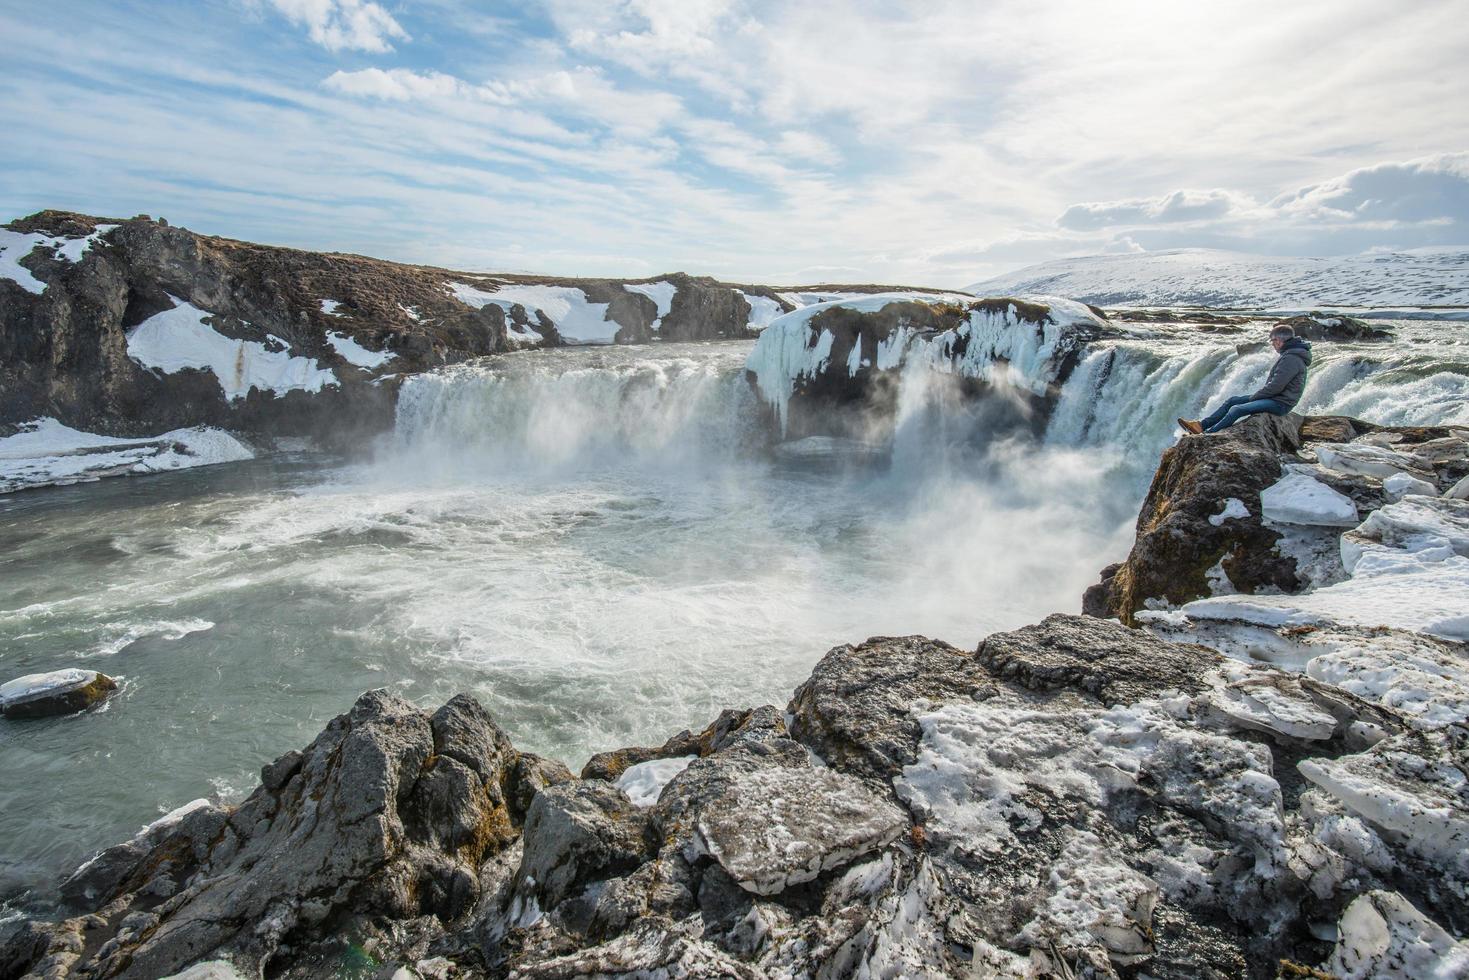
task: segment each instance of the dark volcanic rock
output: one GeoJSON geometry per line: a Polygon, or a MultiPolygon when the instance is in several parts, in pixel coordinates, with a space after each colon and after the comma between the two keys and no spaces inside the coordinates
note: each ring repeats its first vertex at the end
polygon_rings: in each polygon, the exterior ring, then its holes
{"type": "Polygon", "coordinates": [[[693,755],[703,757],[727,747],[743,735],[761,729],[784,731],[784,723],[778,710],[769,705],[754,709],[726,709],[698,735],[686,729],[657,747],[628,747],[593,755],[580,772],[581,778],[615,780],[630,766],[655,759],[675,758],[693,755]]]}
{"type": "Polygon", "coordinates": [[[1267,587],[1291,592],[1299,588],[1294,561],[1279,555],[1274,546],[1281,536],[1261,522],[1259,493],[1277,481],[1282,473],[1281,456],[1299,448],[1300,416],[1255,415],[1218,434],[1185,438],[1165,451],[1138,518],[1136,543],[1126,561],[1100,584],[1089,589],[1083,605],[1089,613],[1116,616],[1129,624],[1151,598],[1177,605],[1211,594],[1206,573],[1220,563],[1235,589],[1248,593],[1267,587]],[[1244,518],[1212,523],[1230,498],[1241,500],[1250,514],[1244,518]]]}
{"type": "Polygon", "coordinates": [[[1357,318],[1335,313],[1312,312],[1278,321],[1280,325],[1290,326],[1297,336],[1312,342],[1328,341],[1345,342],[1370,342],[1391,340],[1394,336],[1391,331],[1374,327],[1367,322],[1357,318]]]}
{"type": "Polygon", "coordinates": [[[833,766],[882,780],[890,779],[904,765],[912,763],[919,727],[911,712],[911,704],[919,698],[940,701],[962,698],[983,698],[996,690],[993,681],[976,663],[972,655],[940,641],[914,636],[898,638],[876,637],[858,645],[832,648],[815,667],[810,678],[797,689],[789,706],[791,735],[833,766]]]}

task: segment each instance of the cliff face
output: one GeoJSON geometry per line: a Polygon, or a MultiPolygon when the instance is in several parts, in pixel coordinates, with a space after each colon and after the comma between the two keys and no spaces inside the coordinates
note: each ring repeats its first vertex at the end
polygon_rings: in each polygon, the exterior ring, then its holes
{"type": "Polygon", "coordinates": [[[471,357],[568,343],[741,338],[755,335],[753,302],[765,317],[793,308],[767,287],[735,286],[679,274],[643,282],[479,275],[340,254],[315,253],[204,236],[143,217],[119,221],[60,212],[41,212],[0,229],[0,425],[51,415],[77,428],[129,436],[200,424],[279,435],[371,430],[390,424],[397,382],[404,376],[471,357]]]}
{"type": "Polygon", "coordinates": [[[785,439],[831,435],[880,443],[890,438],[902,412],[902,377],[910,371],[920,387],[942,385],[957,408],[986,412],[984,431],[1008,431],[1027,427],[1039,433],[1085,346],[1108,332],[1108,324],[1097,310],[1057,297],[975,299],[957,294],[892,293],[848,298],[835,304],[785,317],[762,334],[747,363],[748,377],[785,439]]]}

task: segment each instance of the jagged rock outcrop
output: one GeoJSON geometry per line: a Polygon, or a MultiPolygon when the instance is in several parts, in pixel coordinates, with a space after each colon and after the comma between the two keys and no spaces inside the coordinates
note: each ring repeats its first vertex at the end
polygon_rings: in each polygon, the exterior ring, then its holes
{"type": "Polygon", "coordinates": [[[1356,528],[1369,515],[1394,502],[1446,494],[1469,468],[1469,430],[1440,427],[1387,427],[1347,418],[1256,415],[1218,434],[1185,438],[1165,452],[1138,518],[1135,544],[1126,561],[1103,570],[1101,582],[1087,590],[1082,609],[1089,614],[1134,623],[1139,612],[1227,593],[1296,592],[1341,581],[1347,572],[1342,563],[1356,539],[1370,545],[1376,524],[1356,528]]]}
{"type": "Polygon", "coordinates": [[[1209,576],[1216,567],[1240,591],[1271,587],[1291,592],[1298,588],[1294,563],[1273,550],[1281,535],[1262,524],[1259,493],[1280,479],[1283,456],[1300,447],[1300,416],[1251,415],[1220,434],[1186,438],[1164,452],[1138,517],[1136,542],[1126,561],[1104,570],[1102,582],[1087,591],[1082,607],[1088,614],[1131,621],[1150,601],[1177,604],[1211,594],[1209,576]],[[1230,500],[1240,501],[1242,513],[1227,513],[1230,500]]]}
{"type": "MultiPolygon", "coordinates": [[[[1329,966],[1357,977],[1394,958],[1432,970],[1463,956],[1466,800],[1451,776],[1469,762],[1462,723],[1428,725],[1326,680],[1239,661],[1094,618],[1056,615],[1037,625],[989,637],[972,654],[922,637],[879,638],[829,651],[783,713],[770,706],[723,715],[697,736],[685,731],[662,749],[696,756],[640,806],[608,778],[582,778],[515,750],[474,700],[460,695],[431,716],[383,692],[370,692],[308,747],[265,766],[260,789],[234,810],[197,801],[78,870],[65,893],[86,914],[55,924],[19,923],[0,937],[0,971],[59,977],[156,977],[190,967],[299,978],[336,976],[351,939],[357,967],[388,975],[550,978],[591,976],[1270,977],[1329,966]]],[[[606,754],[590,770],[612,776],[631,755],[606,754]]]]}
{"type": "Polygon", "coordinates": [[[1309,314],[1293,316],[1280,320],[1279,324],[1291,327],[1297,336],[1312,342],[1328,341],[1343,342],[1375,342],[1391,340],[1393,336],[1392,331],[1376,327],[1361,319],[1336,313],[1328,314],[1314,311],[1309,314]]]}

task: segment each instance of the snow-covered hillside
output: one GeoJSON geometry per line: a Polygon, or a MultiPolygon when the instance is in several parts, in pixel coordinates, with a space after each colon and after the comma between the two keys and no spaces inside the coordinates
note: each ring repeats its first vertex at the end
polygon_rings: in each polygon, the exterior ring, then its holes
{"type": "Polygon", "coordinates": [[[1206,249],[1184,249],[1144,253],[1100,255],[1049,261],[971,285],[966,290],[979,295],[1034,293],[1062,295],[1105,306],[1200,306],[1216,308],[1411,307],[1469,306],[1469,248],[1427,249],[1326,258],[1276,257],[1206,249]]]}

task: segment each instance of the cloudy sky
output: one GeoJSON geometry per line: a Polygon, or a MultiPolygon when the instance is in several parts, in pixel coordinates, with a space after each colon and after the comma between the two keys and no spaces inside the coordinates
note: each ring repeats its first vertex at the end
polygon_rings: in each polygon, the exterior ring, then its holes
{"type": "Polygon", "coordinates": [[[146,212],[206,233],[474,269],[639,277],[677,269],[751,282],[877,281],[956,286],[1051,257],[1202,246],[1279,254],[1349,254],[1371,249],[1469,244],[1469,36],[1461,0],[1313,0],[869,2],[726,0],[177,0],[64,0],[47,4],[0,0],[0,213],[9,218],[48,206],[123,216],[146,212]]]}

